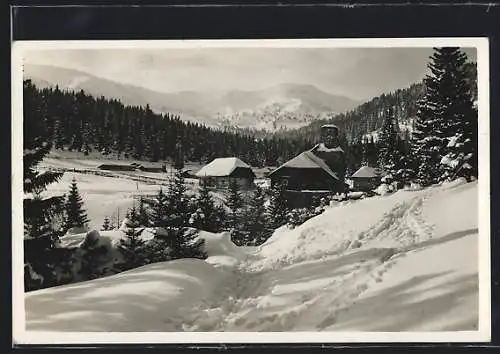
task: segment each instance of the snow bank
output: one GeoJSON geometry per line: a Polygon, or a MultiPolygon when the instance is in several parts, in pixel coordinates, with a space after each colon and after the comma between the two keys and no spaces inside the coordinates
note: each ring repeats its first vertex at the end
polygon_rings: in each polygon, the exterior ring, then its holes
{"type": "Polygon", "coordinates": [[[27,330],[78,331],[183,331],[184,320],[197,304],[209,300],[210,296],[225,289],[228,277],[226,272],[200,260],[192,259],[184,259],[170,262],[157,263],[105,278],[31,292],[26,295],[27,330]]]}
{"type": "MultiPolygon", "coordinates": [[[[61,247],[65,247],[69,248],[74,247],[80,247],[84,241],[86,237],[87,233],[81,233],[79,234],[69,234],[65,235],[60,238],[60,243],[61,247]]],[[[100,239],[108,239],[114,247],[119,243],[120,239],[124,238],[125,234],[124,230],[112,230],[108,231],[99,231],[100,239]]],[[[144,230],[139,237],[145,241],[151,240],[154,236],[155,231],[154,228],[144,228],[144,230]]]]}
{"type": "Polygon", "coordinates": [[[288,264],[309,259],[314,259],[341,252],[351,248],[355,248],[359,243],[376,237],[381,233],[406,210],[408,201],[418,197],[418,192],[401,191],[385,197],[376,196],[348,203],[340,203],[333,207],[327,207],[324,213],[309,220],[292,230],[283,227],[279,229],[260,247],[259,254],[263,259],[253,266],[266,268],[273,267],[277,264],[288,264]]]}
{"type": "Polygon", "coordinates": [[[375,190],[376,193],[383,196],[388,194],[392,191],[391,190],[388,184],[384,183],[383,183],[379,185],[375,190]]]}
{"type": "Polygon", "coordinates": [[[359,199],[363,198],[366,194],[366,193],[357,191],[359,192],[349,192],[347,196],[348,196],[349,199],[359,199]]]}
{"type": "Polygon", "coordinates": [[[205,240],[205,247],[204,249],[208,256],[205,262],[215,265],[221,266],[236,267],[247,255],[243,250],[235,245],[231,240],[230,233],[228,232],[224,232],[216,234],[204,231],[200,231],[198,237],[205,240]]]}
{"type": "Polygon", "coordinates": [[[396,262],[390,263],[384,268],[380,268],[379,277],[372,280],[366,291],[359,296],[353,304],[341,305],[336,312],[334,321],[323,330],[330,331],[443,331],[478,330],[478,300],[477,235],[472,233],[463,237],[407,254],[396,262]]]}

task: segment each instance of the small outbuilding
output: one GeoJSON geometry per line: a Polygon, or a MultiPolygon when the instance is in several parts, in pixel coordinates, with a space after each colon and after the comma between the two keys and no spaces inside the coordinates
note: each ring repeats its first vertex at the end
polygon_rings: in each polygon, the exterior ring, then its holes
{"type": "Polygon", "coordinates": [[[202,168],[196,173],[196,177],[200,179],[200,185],[206,185],[217,188],[227,188],[231,180],[235,180],[242,189],[247,189],[252,187],[255,178],[255,174],[250,166],[241,160],[235,157],[229,157],[225,158],[217,158],[202,168]]]}
{"type": "Polygon", "coordinates": [[[165,165],[149,164],[145,163],[137,166],[137,169],[144,172],[150,172],[157,173],[166,172],[166,167],[165,165]]]}
{"type": "Polygon", "coordinates": [[[363,166],[355,172],[351,177],[351,179],[353,182],[353,189],[357,191],[370,191],[376,189],[380,184],[383,173],[381,169],[368,166],[363,166]]]}
{"type": "Polygon", "coordinates": [[[133,164],[113,164],[107,163],[109,164],[102,164],[97,167],[97,168],[101,170],[116,171],[134,171],[138,168],[133,164]]]}

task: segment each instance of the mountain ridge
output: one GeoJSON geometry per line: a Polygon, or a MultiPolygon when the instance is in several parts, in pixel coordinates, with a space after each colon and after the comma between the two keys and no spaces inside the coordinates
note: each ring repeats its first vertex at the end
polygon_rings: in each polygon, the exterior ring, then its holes
{"type": "Polygon", "coordinates": [[[232,127],[247,128],[256,125],[259,129],[272,130],[289,125],[293,127],[304,126],[324,113],[341,113],[354,108],[361,103],[345,96],[331,94],[309,84],[279,83],[260,90],[251,90],[239,89],[210,92],[203,92],[191,90],[186,90],[175,92],[160,92],[143,87],[126,84],[93,75],[77,70],[52,66],[33,64],[25,64],[25,77],[31,79],[40,87],[54,86],[58,85],[61,89],[67,89],[76,91],[83,90],[93,95],[119,99],[125,104],[137,106],[150,106],[152,110],[158,113],[169,113],[180,115],[181,119],[207,125],[211,127],[224,128],[232,127]]]}

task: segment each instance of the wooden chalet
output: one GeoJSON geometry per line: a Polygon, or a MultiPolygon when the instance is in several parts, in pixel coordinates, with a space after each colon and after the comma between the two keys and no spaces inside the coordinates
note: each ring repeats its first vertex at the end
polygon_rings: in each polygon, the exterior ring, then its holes
{"type": "Polygon", "coordinates": [[[226,158],[217,158],[202,168],[196,173],[196,177],[200,179],[200,185],[207,185],[216,188],[227,188],[231,180],[235,180],[242,189],[248,189],[253,187],[253,182],[255,178],[255,174],[249,165],[235,157],[230,157],[226,158]]]}
{"type": "Polygon", "coordinates": [[[338,144],[338,128],[333,125],[324,125],[321,129],[321,142],[312,148],[303,152],[272,171],[268,176],[271,180],[271,186],[278,183],[286,185],[285,186],[290,205],[296,207],[307,205],[314,196],[320,196],[329,195],[346,192],[345,175],[346,166],[344,152],[338,144]]]}

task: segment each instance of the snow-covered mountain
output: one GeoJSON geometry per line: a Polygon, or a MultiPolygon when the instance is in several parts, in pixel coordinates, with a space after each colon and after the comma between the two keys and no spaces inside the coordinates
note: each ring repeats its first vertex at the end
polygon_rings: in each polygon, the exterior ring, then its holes
{"type": "Polygon", "coordinates": [[[82,90],[94,96],[102,96],[119,99],[125,104],[144,106],[148,103],[155,112],[168,112],[180,115],[182,119],[193,121],[215,127],[223,127],[254,128],[272,130],[283,128],[296,128],[307,124],[315,119],[322,118],[325,113],[340,113],[354,108],[360,103],[347,97],[331,94],[323,91],[314,86],[288,83],[280,84],[259,90],[238,90],[205,92],[195,91],[159,92],[142,87],[125,84],[95,76],[75,70],[41,65],[26,64],[24,68],[25,77],[32,79],[36,85],[43,87],[58,85],[61,89],[82,90]]]}

